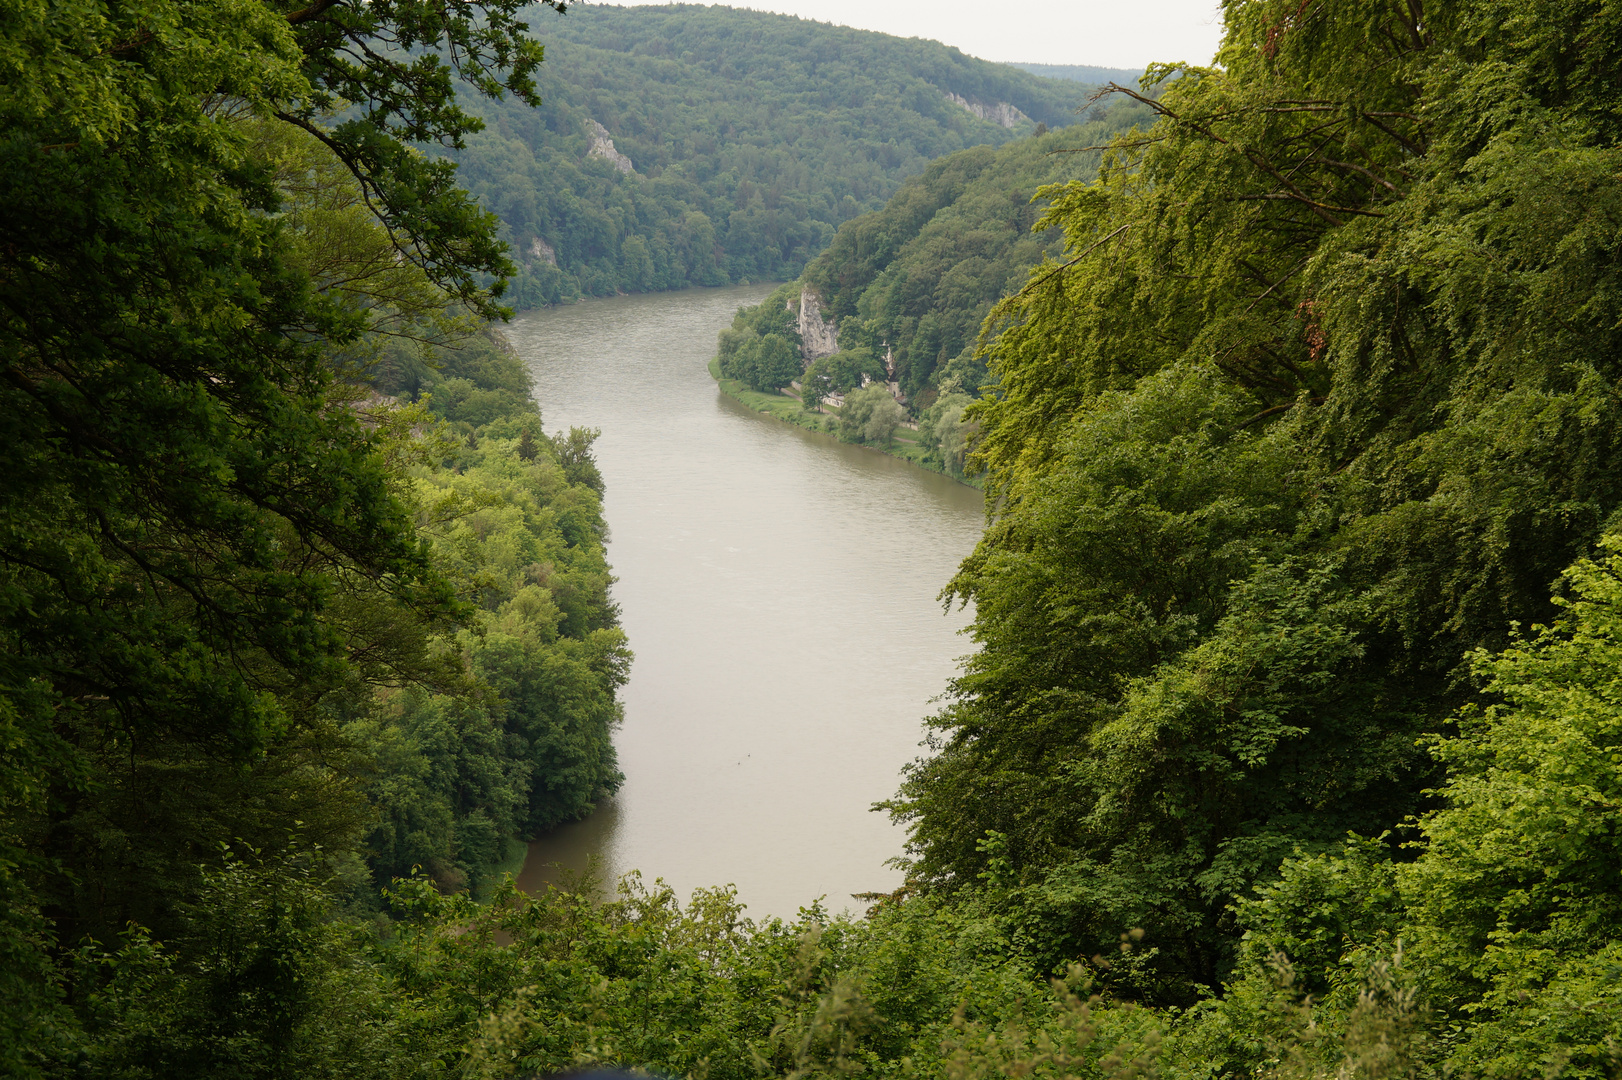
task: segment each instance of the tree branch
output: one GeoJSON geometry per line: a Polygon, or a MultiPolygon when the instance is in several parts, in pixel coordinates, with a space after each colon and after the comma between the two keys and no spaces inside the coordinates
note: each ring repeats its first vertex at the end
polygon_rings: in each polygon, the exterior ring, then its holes
{"type": "Polygon", "coordinates": [[[1078,263],[1102,245],[1130,228],[1130,223],[1120,227],[1091,245],[1079,255],[1051,271],[1040,278],[1028,283],[1014,298],[1021,296],[1078,263]]]}
{"type": "Polygon", "coordinates": [[[287,14],[286,18],[289,23],[295,25],[318,18],[330,9],[341,4],[344,0],[316,0],[316,2],[307,7],[287,14]]]}
{"type": "MultiPolygon", "coordinates": [[[[1239,430],[1249,426],[1269,416],[1291,409],[1297,405],[1300,401],[1292,401],[1265,409],[1237,425],[1235,431],[1239,430]]],[[[1327,400],[1322,397],[1315,397],[1307,400],[1311,404],[1322,404],[1327,400]]]]}

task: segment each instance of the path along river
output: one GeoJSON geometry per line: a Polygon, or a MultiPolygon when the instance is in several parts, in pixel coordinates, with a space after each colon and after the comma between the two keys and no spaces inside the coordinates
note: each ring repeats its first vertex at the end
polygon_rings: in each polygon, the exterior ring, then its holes
{"type": "Polygon", "coordinates": [[[744,286],[608,299],[529,313],[514,320],[507,333],[535,376],[535,391],[548,431],[575,425],[601,428],[596,457],[606,480],[615,597],[636,659],[623,697],[627,718],[616,739],[625,786],[592,816],[533,842],[519,883],[534,888],[550,878],[549,862],[577,869],[595,852],[609,881],[632,869],[667,881],[684,897],[695,887],[734,883],[751,917],[786,916],[823,895],[831,911],[860,907],[850,893],[895,888],[901,877],[885,860],[900,854],[905,833],[868,807],[895,792],[902,766],[921,753],[922,724],[969,644],[964,611],[945,613],[935,597],[979,536],[983,507],[979,491],[889,457],[768,419],[721,395],[706,371],[718,335],[740,305],[758,302],[771,286],[744,286]]]}

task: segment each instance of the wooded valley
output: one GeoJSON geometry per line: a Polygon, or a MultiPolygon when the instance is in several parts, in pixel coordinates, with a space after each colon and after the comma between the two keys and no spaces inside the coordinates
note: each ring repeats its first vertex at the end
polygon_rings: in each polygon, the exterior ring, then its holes
{"type": "Polygon", "coordinates": [[[535,75],[541,103],[467,97],[467,109],[488,125],[455,154],[463,184],[500,218],[519,267],[507,298],[519,308],[594,296],[795,277],[828,243],[838,225],[862,213],[882,208],[901,182],[938,157],[969,146],[1000,146],[1035,129],[1071,123],[1093,88],[979,60],[932,41],[910,40],[753,11],[692,5],[625,8],[604,5],[571,8],[564,17],[530,17],[548,58],[535,75]],[[612,143],[613,159],[595,137],[594,123],[612,143]]]}
{"type": "MultiPolygon", "coordinates": [[[[1622,10],[1608,0],[1227,0],[1225,41],[1213,67],[1151,68],[1107,113],[1040,135],[984,123],[909,77],[894,84],[835,79],[864,131],[891,131],[866,160],[853,137],[850,205],[786,183],[770,200],[739,159],[661,146],[653,130],[701,141],[728,114],[695,96],[692,129],[643,127],[607,109],[610,93],[547,114],[549,65],[590,49],[627,55],[646,74],[693,22],[717,72],[760,57],[727,43],[726,29],[797,41],[812,25],[725,9],[657,8],[661,34],[637,38],[607,8],[574,39],[549,10],[374,0],[291,10],[261,2],[17,7],[6,19],[0,294],[0,1067],[8,1076],[139,1077],[533,1077],[605,1064],[678,1078],[1611,1077],[1622,1067],[1622,10]],[[551,236],[557,270],[623,286],[629,239],[643,238],[649,287],[799,270],[805,282],[739,318],[729,360],[798,360],[790,300],[814,285],[838,320],[838,356],[875,360],[875,336],[917,400],[962,393],[965,467],[984,473],[987,530],[943,597],[974,603],[973,649],[886,810],[909,828],[906,885],[840,917],[810,902],[795,920],[750,921],[727,888],[686,899],[633,877],[519,895],[505,876],[520,839],[586,812],[622,782],[611,738],[631,657],[611,595],[594,431],[545,433],[524,370],[495,330],[508,280],[557,221],[638,216],[593,241],[551,236]],[[524,185],[468,166],[461,188],[450,150],[550,115],[576,163],[587,156],[579,119],[623,126],[615,150],[674,194],[653,210],[606,156],[582,167],[536,156],[524,185]],[[681,229],[709,222],[732,265],[676,260],[681,229]],[[591,202],[564,217],[494,204],[496,191],[591,202]]],[[[1016,94],[1056,85],[980,71],[969,101],[1010,102],[1038,121],[1049,105],[1016,94]]]]}

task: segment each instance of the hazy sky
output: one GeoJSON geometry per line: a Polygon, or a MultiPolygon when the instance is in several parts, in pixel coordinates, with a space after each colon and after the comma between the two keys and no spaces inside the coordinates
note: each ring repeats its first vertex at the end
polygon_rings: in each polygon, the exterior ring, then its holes
{"type": "MultiPolygon", "coordinates": [[[[749,7],[902,36],[936,39],[980,58],[997,61],[1140,68],[1151,61],[1210,62],[1221,37],[1218,0],[978,0],[819,0],[731,0],[733,6],[749,7]]],[[[664,0],[619,0],[632,3],[660,2],[664,0]]]]}

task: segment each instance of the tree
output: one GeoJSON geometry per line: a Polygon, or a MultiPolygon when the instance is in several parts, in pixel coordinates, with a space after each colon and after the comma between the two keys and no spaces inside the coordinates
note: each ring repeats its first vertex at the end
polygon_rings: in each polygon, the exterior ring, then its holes
{"type": "Polygon", "coordinates": [[[790,284],[777,289],[759,305],[740,309],[731,326],[722,331],[718,339],[718,360],[722,376],[738,380],[760,392],[771,392],[788,385],[801,375],[800,341],[791,307],[799,292],[790,284]]]}
{"type": "Polygon", "coordinates": [[[978,426],[964,417],[965,410],[974,400],[963,393],[946,393],[937,399],[926,412],[920,423],[920,439],[937,454],[942,465],[952,474],[961,476],[964,471],[965,459],[971,439],[978,426]]]}
{"type": "Polygon", "coordinates": [[[883,363],[866,347],[839,351],[831,356],[819,359],[808,367],[801,378],[802,387],[807,388],[809,407],[814,408],[825,398],[835,393],[845,394],[862,386],[864,379],[882,382],[886,375],[883,363]]]}
{"type": "Polygon", "coordinates": [[[787,386],[802,374],[802,366],[797,349],[784,335],[773,333],[763,337],[756,348],[748,381],[753,389],[765,392],[787,386]]]}
{"type": "Polygon", "coordinates": [[[1348,829],[1376,837],[1418,811],[1439,770],[1413,747],[1474,694],[1467,655],[1505,645],[1510,624],[1548,618],[1547,583],[1592,544],[1622,503],[1622,423],[1615,420],[1619,366],[1615,152],[1617,58],[1577,47],[1610,23],[1601,5],[1536,5],[1512,30],[1495,3],[1468,4],[1439,19],[1373,4],[1315,6],[1267,1],[1232,5],[1220,68],[1153,68],[1145,87],[1120,89],[1158,117],[1150,130],[1118,138],[1097,181],[1045,189],[1052,208],[1038,226],[1065,229],[1066,255],[1035,270],[984,326],[995,391],[965,413],[982,428],[969,464],[987,469],[992,522],[951,589],[975,605],[975,652],[935,724],[942,749],[914,767],[893,810],[912,825],[916,877],[941,890],[973,890],[988,866],[987,832],[999,833],[1020,889],[1021,929],[1050,962],[1108,945],[1125,925],[1147,930],[1166,1000],[1188,1000],[1222,979],[1234,957],[1228,905],[1275,876],[1285,855],[1326,850],[1348,829]]]}
{"type": "Polygon", "coordinates": [[[1599,1075],[1612,1066],[1622,1027],[1612,972],[1622,955],[1622,904],[1614,887],[1614,868],[1622,858],[1622,786],[1616,763],[1622,741],[1622,536],[1605,537],[1599,561],[1580,560],[1563,574],[1569,594],[1557,601],[1561,617],[1495,655],[1479,650],[1470,659],[1494,705],[1465,711],[1458,735],[1433,742],[1450,775],[1439,793],[1445,804],[1422,820],[1423,855],[1396,876],[1407,914],[1403,931],[1435,997],[1471,1016],[1470,1036],[1454,1051],[1453,1066],[1480,1075],[1516,1075],[1558,1060],[1575,1075],[1599,1075]]]}
{"type": "Polygon", "coordinates": [[[889,444],[895,430],[906,417],[905,409],[896,401],[885,384],[881,382],[873,382],[867,386],[849,393],[845,397],[845,403],[840,412],[840,430],[842,435],[853,441],[889,444]]]}
{"type": "MultiPolygon", "coordinates": [[[[438,138],[454,143],[478,125],[453,103],[450,72],[457,69],[487,90],[526,94],[539,47],[523,38],[514,3],[443,9],[406,3],[320,3],[291,12],[255,3],[21,12],[7,31],[16,88],[1,106],[8,137],[0,152],[0,193],[8,207],[8,244],[0,255],[2,464],[19,478],[0,493],[0,692],[11,768],[0,775],[0,878],[23,920],[7,924],[4,951],[24,968],[50,968],[52,941],[114,936],[132,917],[160,930],[173,926],[197,861],[217,856],[219,841],[278,842],[298,808],[314,843],[349,850],[367,821],[358,792],[334,780],[350,763],[333,727],[340,704],[409,679],[452,685],[461,677],[430,639],[467,615],[416,532],[399,461],[410,456],[399,413],[357,414],[352,347],[373,316],[362,297],[430,282],[486,318],[500,310],[481,282],[509,271],[491,219],[453,185],[453,167],[421,158],[408,144],[438,138]],[[321,222],[354,222],[355,191],[381,222],[390,249],[364,287],[347,291],[315,256],[321,222]],[[349,180],[335,185],[310,139],[341,161],[349,180]],[[348,116],[329,129],[322,121],[341,100],[348,116]],[[266,133],[288,123],[302,133],[292,142],[266,133]],[[293,176],[326,194],[302,199],[293,176]]],[[[23,1013],[25,1027],[52,996],[47,983],[23,1013]]]]}

